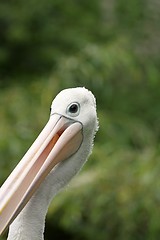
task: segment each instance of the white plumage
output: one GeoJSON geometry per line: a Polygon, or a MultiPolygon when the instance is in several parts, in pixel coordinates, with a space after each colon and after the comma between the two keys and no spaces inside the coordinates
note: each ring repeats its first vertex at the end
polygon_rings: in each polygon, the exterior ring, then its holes
{"type": "MultiPolygon", "coordinates": [[[[8,240],[43,240],[43,236],[45,223],[45,217],[50,203],[53,198],[71,179],[82,167],[85,162],[90,154],[92,149],[94,136],[98,128],[98,124],[96,110],[96,102],[94,97],[92,93],[86,89],[78,87],[80,88],[73,88],[64,90],[59,93],[56,97],[52,103],[51,110],[51,117],[57,114],[65,117],[71,122],[79,122],[82,126],[82,132],[83,138],[76,151],[64,160],[56,164],[51,171],[44,180],[29,201],[10,226],[9,231],[8,240]]],[[[60,137],[63,138],[63,135],[60,137]]]]}

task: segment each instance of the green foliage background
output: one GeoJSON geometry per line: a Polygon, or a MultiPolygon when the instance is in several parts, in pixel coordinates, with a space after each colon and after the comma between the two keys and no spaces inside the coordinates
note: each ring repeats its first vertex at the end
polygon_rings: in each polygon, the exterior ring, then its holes
{"type": "MultiPolygon", "coordinates": [[[[160,16],[160,3],[156,0],[114,0],[87,1],[69,0],[40,0],[16,1],[1,0],[0,5],[0,146],[0,183],[2,183],[26,151],[46,123],[52,98],[63,88],[82,86],[89,88],[96,95],[100,128],[95,140],[95,145],[93,153],[81,173],[71,182],[70,186],[56,197],[50,207],[47,217],[45,239],[85,240],[95,239],[100,240],[158,240],[160,233],[160,163],[159,159],[160,151],[160,106],[160,81],[159,77],[160,67],[160,32],[159,28],[160,16]]],[[[2,240],[6,239],[6,235],[0,238],[2,240]]]]}

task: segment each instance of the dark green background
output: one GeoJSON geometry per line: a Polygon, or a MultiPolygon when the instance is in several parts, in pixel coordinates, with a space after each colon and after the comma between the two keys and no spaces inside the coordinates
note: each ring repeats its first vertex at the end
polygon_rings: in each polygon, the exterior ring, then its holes
{"type": "MultiPolygon", "coordinates": [[[[48,120],[51,101],[59,91],[67,87],[84,86],[92,90],[97,99],[97,107],[100,124],[100,128],[95,140],[95,147],[92,155],[82,171],[63,192],[56,197],[50,207],[47,218],[45,236],[46,240],[58,239],[75,240],[158,240],[160,235],[160,111],[160,27],[160,3],[156,0],[113,0],[78,0],[0,0],[0,7],[0,145],[0,184],[3,182],[31,144],[48,120]]],[[[6,236],[0,238],[4,240],[6,236]]]]}

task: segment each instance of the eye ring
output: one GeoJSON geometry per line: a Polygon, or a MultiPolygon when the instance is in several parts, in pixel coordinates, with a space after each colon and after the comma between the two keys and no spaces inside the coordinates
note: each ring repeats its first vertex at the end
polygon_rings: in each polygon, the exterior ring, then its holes
{"type": "Polygon", "coordinates": [[[73,117],[75,117],[79,115],[80,109],[80,104],[76,102],[74,102],[70,104],[67,108],[67,114],[73,117]]]}

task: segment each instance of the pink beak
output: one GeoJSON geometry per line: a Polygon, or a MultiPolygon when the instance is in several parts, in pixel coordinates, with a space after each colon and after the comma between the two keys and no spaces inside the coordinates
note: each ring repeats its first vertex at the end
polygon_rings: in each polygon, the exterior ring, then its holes
{"type": "Polygon", "coordinates": [[[58,114],[52,114],[48,122],[38,137],[27,152],[19,163],[4,183],[0,189],[0,234],[7,228],[16,217],[26,204],[44,179],[53,168],[57,164],[64,160],[68,159],[72,155],[77,152],[83,140],[82,124],[79,122],[77,122],[58,114]]]}

